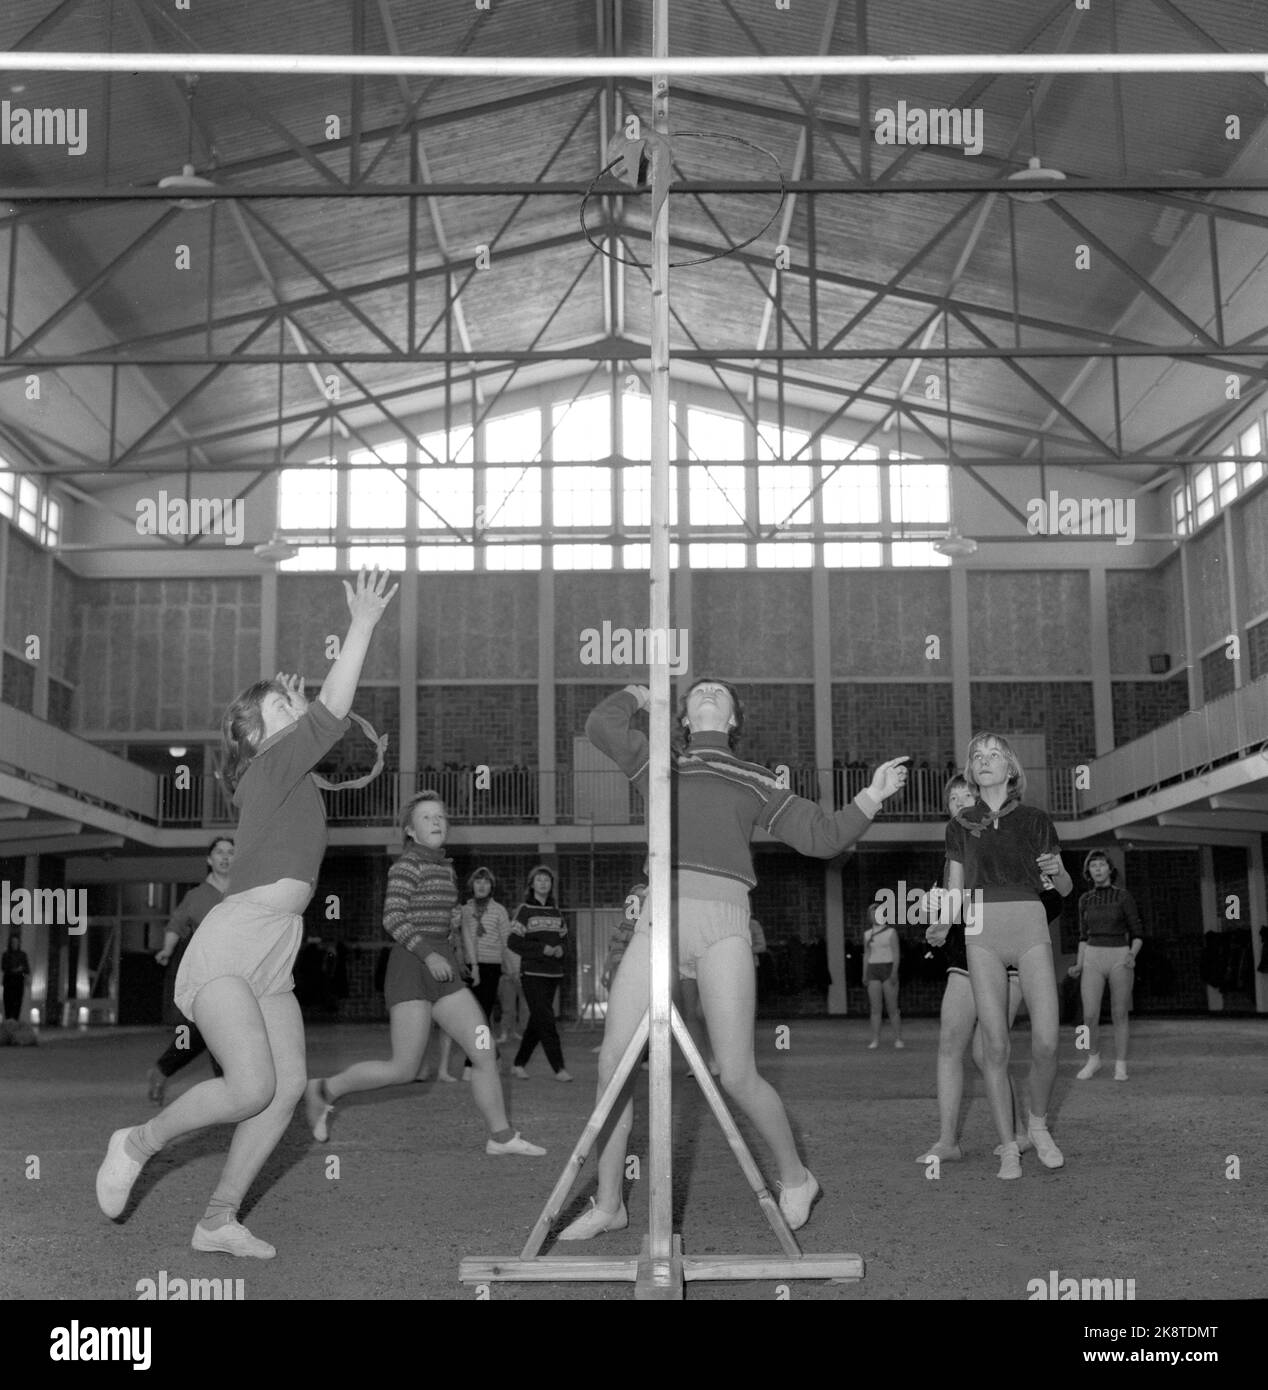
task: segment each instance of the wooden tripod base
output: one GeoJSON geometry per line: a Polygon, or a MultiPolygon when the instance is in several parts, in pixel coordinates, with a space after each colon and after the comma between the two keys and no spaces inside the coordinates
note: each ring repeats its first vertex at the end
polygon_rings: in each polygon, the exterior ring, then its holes
{"type": "MultiPolygon", "coordinates": [[[[626,1083],[637,1064],[649,1035],[650,1013],[645,1013],[586,1125],[519,1257],[471,1256],[460,1261],[460,1282],[477,1286],[502,1281],[547,1282],[634,1282],[636,1300],[682,1300],[686,1283],[694,1281],[815,1279],[853,1282],[864,1278],[864,1261],[855,1254],[803,1254],[766,1184],[716,1085],[675,1006],[669,1006],[671,1030],[783,1250],[782,1256],[720,1255],[694,1259],[683,1255],[680,1235],[674,1233],[668,1257],[653,1258],[650,1232],[644,1239],[640,1256],[605,1256],[598,1254],[543,1256],[539,1253],[626,1083]]],[[[669,1205],[668,1187],[651,1173],[651,1200],[669,1205]]]]}

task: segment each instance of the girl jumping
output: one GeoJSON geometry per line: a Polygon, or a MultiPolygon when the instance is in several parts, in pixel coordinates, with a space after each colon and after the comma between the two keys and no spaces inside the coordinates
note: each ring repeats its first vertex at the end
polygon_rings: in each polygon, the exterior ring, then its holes
{"type": "Polygon", "coordinates": [[[176,1005],[201,1033],[225,1074],[191,1087],[147,1123],[114,1131],[96,1178],[96,1199],[107,1217],[119,1217],[144,1163],[170,1141],[213,1124],[236,1124],[225,1168],[192,1240],[193,1249],[272,1259],[275,1247],[252,1235],[235,1217],[246,1192],[285,1131],[305,1083],[305,1038],[291,972],[303,935],[302,913],[312,895],[327,842],[324,804],[311,772],[349,727],[348,714],[373,631],[397,589],[376,567],[371,574],[362,569],[354,586],[343,580],[351,621],[339,655],[312,705],[306,703],[300,676],[282,677],[254,683],[231,704],[221,725],[226,753],[225,775],[238,810],[237,851],[231,870],[228,896],[204,917],[182,959],[175,986],[176,1005]]]}

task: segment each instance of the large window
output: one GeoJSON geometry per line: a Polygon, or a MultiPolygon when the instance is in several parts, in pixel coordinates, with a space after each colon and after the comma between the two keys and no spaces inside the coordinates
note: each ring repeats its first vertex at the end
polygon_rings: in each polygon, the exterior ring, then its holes
{"type": "Polygon", "coordinates": [[[521,467],[490,467],[485,470],[485,497],[483,521],[485,526],[491,529],[541,527],[541,468],[525,466],[521,467]]]}
{"type": "Polygon", "coordinates": [[[491,462],[524,463],[538,461],[542,452],[542,427],[540,410],[534,408],[513,414],[488,420],[484,425],[485,447],[485,458],[491,462]]]}
{"type": "MultiPolygon", "coordinates": [[[[433,570],[500,570],[645,568],[650,520],[650,397],[645,390],[597,391],[574,400],[561,396],[553,402],[366,448],[283,470],[278,478],[278,530],[305,550],[286,569],[342,567],[363,560],[433,570]]],[[[672,402],[670,522],[684,547],[683,563],[706,568],[805,568],[821,561],[829,566],[933,566],[948,562],[931,548],[951,516],[948,465],[891,452],[838,435],[813,433],[813,421],[804,410],[782,428],[769,418],[770,401],[763,399],[752,416],[737,400],[734,409],[672,402]]],[[[1259,425],[1238,435],[1236,452],[1208,472],[1201,497],[1191,492],[1193,514],[1222,505],[1264,467],[1259,425]]],[[[17,471],[0,469],[0,511],[33,532],[61,524],[57,506],[17,471]]]]}
{"type": "Polygon", "coordinates": [[[474,486],[474,470],[470,468],[448,467],[434,465],[420,467],[417,473],[418,511],[418,527],[423,530],[471,528],[474,520],[473,490],[474,486]]]}
{"type": "Polygon", "coordinates": [[[611,397],[605,393],[582,398],[572,403],[560,402],[553,407],[551,445],[552,456],[555,460],[570,461],[589,461],[611,457],[612,451],[611,422],[611,397]]]}
{"type": "Polygon", "coordinates": [[[61,503],[39,479],[20,474],[4,459],[0,457],[0,516],[12,521],[24,532],[46,546],[55,547],[61,538],[63,512],[61,503]]]}
{"type": "Polygon", "coordinates": [[[554,524],[563,527],[610,527],[612,523],[612,469],[605,467],[564,466],[552,468],[552,503],[554,524]]]}
{"type": "Polygon", "coordinates": [[[374,450],[363,449],[350,452],[348,520],[352,528],[402,529],[406,526],[408,461],[406,441],[400,440],[377,446],[374,450]]]}
{"type": "Polygon", "coordinates": [[[1241,428],[1222,450],[1223,457],[1214,464],[1202,466],[1186,476],[1186,480],[1170,493],[1172,525],[1177,535],[1188,536],[1232,503],[1242,493],[1262,480],[1266,474],[1265,451],[1265,421],[1257,418],[1241,428]]]}
{"type": "MultiPolygon", "coordinates": [[[[623,521],[626,528],[648,528],[651,522],[651,500],[650,496],[651,474],[650,465],[625,465],[621,471],[623,521]]],[[[670,485],[670,525],[678,525],[678,499],[677,478],[678,470],[676,466],[671,469],[670,485]]]]}
{"type": "Polygon", "coordinates": [[[338,473],[328,459],[320,459],[298,468],[285,469],[279,475],[278,487],[279,497],[278,514],[279,528],[286,531],[333,531],[337,523],[338,473]]]}
{"type": "Polygon", "coordinates": [[[694,526],[711,526],[742,527],[746,523],[745,488],[746,470],[741,466],[692,464],[689,468],[690,523],[694,526]]]}

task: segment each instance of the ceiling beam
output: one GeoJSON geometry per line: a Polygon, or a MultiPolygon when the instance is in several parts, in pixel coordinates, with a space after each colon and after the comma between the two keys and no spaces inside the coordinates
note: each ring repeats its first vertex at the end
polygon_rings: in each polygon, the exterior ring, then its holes
{"type": "Polygon", "coordinates": [[[1159,843],[1185,845],[1199,845],[1249,847],[1259,839],[1256,835],[1231,831],[1226,832],[1206,829],[1137,825],[1113,828],[1112,833],[1117,840],[1124,842],[1159,843]]]}
{"type": "Polygon", "coordinates": [[[1229,810],[1225,811],[1190,811],[1160,814],[1157,819],[1161,826],[1217,830],[1228,829],[1253,833],[1268,833],[1268,813],[1229,810]]]}

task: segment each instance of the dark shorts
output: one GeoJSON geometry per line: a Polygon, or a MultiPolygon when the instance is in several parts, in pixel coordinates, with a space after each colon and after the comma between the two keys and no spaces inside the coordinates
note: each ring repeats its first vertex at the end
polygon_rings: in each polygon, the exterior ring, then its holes
{"type": "Polygon", "coordinates": [[[430,948],[448,961],[453,971],[453,980],[437,981],[422,958],[411,950],[397,944],[392,949],[389,957],[384,986],[384,995],[389,1010],[397,1004],[417,1000],[432,1003],[466,988],[451,950],[446,944],[430,948]]]}
{"type": "Polygon", "coordinates": [[[892,962],[868,964],[866,978],[868,982],[875,981],[886,983],[891,977],[894,967],[892,962]]]}

